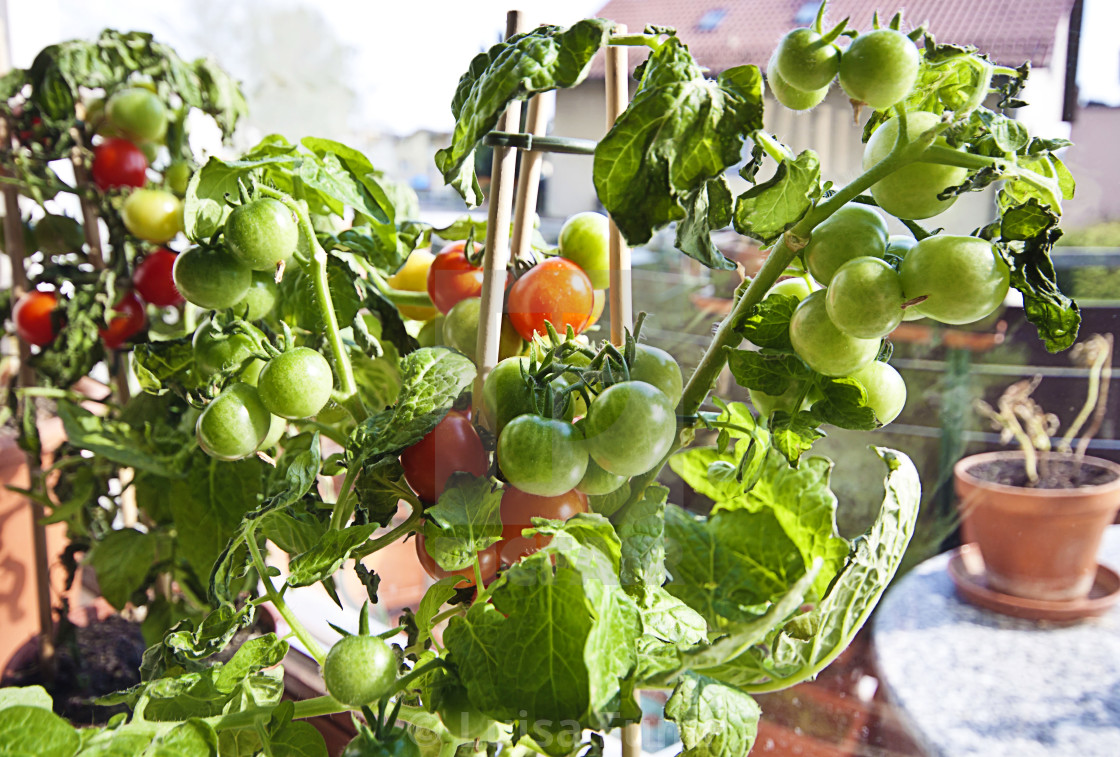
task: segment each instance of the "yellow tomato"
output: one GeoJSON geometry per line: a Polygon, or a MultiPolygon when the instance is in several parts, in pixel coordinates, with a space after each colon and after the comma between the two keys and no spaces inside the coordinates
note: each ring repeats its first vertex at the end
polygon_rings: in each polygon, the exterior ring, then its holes
{"type": "MultiPolygon", "coordinates": [[[[405,291],[426,292],[428,272],[434,259],[434,255],[426,248],[415,250],[411,253],[405,263],[398,271],[388,278],[388,283],[392,288],[405,291]]],[[[416,320],[423,321],[429,320],[439,313],[434,307],[400,305],[399,310],[403,316],[416,320]]]]}

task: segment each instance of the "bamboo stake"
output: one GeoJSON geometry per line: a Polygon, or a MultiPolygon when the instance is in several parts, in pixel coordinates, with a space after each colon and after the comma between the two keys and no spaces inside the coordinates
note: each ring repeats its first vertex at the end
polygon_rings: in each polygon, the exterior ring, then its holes
{"type": "MultiPolygon", "coordinates": [[[[506,147],[494,146],[486,239],[483,262],[484,275],[483,279],[477,348],[477,371],[473,395],[473,404],[476,418],[481,418],[482,383],[498,361],[499,346],[507,267],[510,255],[510,226],[517,154],[515,150],[506,147]]],[[[520,107],[516,101],[508,107],[498,124],[500,131],[516,131],[519,125],[520,107]]],[[[508,11],[507,17],[506,39],[521,32],[525,26],[521,11],[508,11]]]]}
{"type": "MultiPolygon", "coordinates": [[[[49,679],[53,676],[54,645],[52,605],[50,591],[49,560],[45,526],[41,524],[45,516],[42,506],[36,500],[28,499],[32,517],[32,540],[39,623],[39,657],[41,668],[49,679]]],[[[19,202],[19,189],[12,185],[4,185],[2,189],[5,209],[4,224],[7,254],[11,263],[13,296],[17,298],[29,290],[29,284],[25,267],[24,237],[19,202]]],[[[35,374],[30,365],[30,345],[20,339],[18,387],[31,387],[35,386],[35,374]]],[[[29,486],[33,487],[42,474],[42,461],[36,454],[27,453],[29,486]]],[[[7,119],[0,119],[0,144],[12,149],[10,125],[7,119]]],[[[24,404],[33,401],[25,397],[20,400],[21,411],[24,404]]],[[[7,61],[0,61],[0,68],[8,69],[7,61]]]]}
{"type": "MultiPolygon", "coordinates": [[[[530,246],[529,242],[533,229],[531,218],[537,204],[541,166],[543,159],[543,152],[535,150],[522,152],[520,170],[518,175],[517,194],[513,224],[512,259],[517,260],[526,257],[530,246]]],[[[535,95],[529,102],[526,127],[527,132],[534,135],[544,135],[546,127],[545,112],[541,106],[543,95],[535,95]]]]}
{"type": "MultiPolygon", "coordinates": [[[[632,292],[630,251],[612,219],[610,223],[609,249],[610,261],[608,302],[610,307],[610,337],[613,344],[620,346],[624,343],[626,331],[632,328],[632,292]]],[[[606,50],[606,123],[608,131],[628,105],[628,71],[627,50],[626,46],[608,46],[606,50]]],[[[626,33],[626,25],[615,26],[614,34],[621,35],[626,33]]],[[[637,750],[633,755],[640,754],[640,743],[637,750]]]]}

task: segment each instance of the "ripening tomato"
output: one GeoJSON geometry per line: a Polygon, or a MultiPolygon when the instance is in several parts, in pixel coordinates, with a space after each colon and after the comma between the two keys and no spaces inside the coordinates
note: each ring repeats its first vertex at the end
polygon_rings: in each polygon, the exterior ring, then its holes
{"type": "Polygon", "coordinates": [[[132,277],[135,288],[144,301],[159,307],[169,307],[178,305],[184,302],[184,298],[175,285],[172,273],[177,254],[165,248],[159,248],[146,256],[137,264],[132,277]]]}
{"type": "Polygon", "coordinates": [[[91,167],[91,176],[96,186],[103,192],[116,187],[143,187],[146,182],[146,173],[148,166],[148,161],[141,149],[127,139],[111,138],[102,142],[93,149],[93,159],[91,167]]]}
{"type": "Polygon", "coordinates": [[[133,336],[142,330],[146,324],[146,315],[144,306],[135,293],[131,291],[121,297],[112,309],[116,313],[105,328],[98,330],[106,349],[117,349],[133,336]]]}
{"type": "Polygon", "coordinates": [[[25,293],[16,303],[12,311],[12,316],[18,337],[32,345],[42,347],[50,343],[57,334],[52,315],[58,303],[57,295],[53,292],[35,290],[25,293]]]}
{"type": "Polygon", "coordinates": [[[403,451],[400,458],[406,481],[424,502],[437,502],[453,472],[467,472],[477,476],[485,476],[489,468],[488,456],[480,438],[470,421],[464,414],[454,411],[447,414],[436,427],[418,442],[403,451]]]}
{"type": "Polygon", "coordinates": [[[554,520],[566,521],[577,514],[589,512],[587,495],[574,489],[555,496],[542,496],[531,494],[511,486],[505,489],[501,500],[500,511],[503,526],[502,539],[498,544],[503,564],[512,565],[522,558],[543,548],[551,541],[551,537],[542,535],[522,536],[524,530],[533,527],[532,519],[536,517],[554,520]]]}
{"type": "Polygon", "coordinates": [[[535,334],[547,334],[546,321],[551,322],[558,333],[564,334],[569,325],[578,334],[586,327],[594,308],[594,292],[590,279],[578,265],[564,258],[554,257],[539,263],[515,281],[509,291],[508,306],[509,318],[523,339],[530,341],[535,334]]]}
{"type": "MultiPolygon", "coordinates": [[[[454,305],[464,299],[481,296],[483,276],[482,268],[471,265],[465,253],[465,242],[455,242],[444,248],[431,263],[427,275],[427,291],[433,303],[442,314],[448,313],[454,305]]],[[[481,247],[476,244],[476,250],[481,247]]]]}
{"type": "MultiPolygon", "coordinates": [[[[418,534],[416,540],[416,551],[419,562],[427,574],[436,581],[452,575],[461,576],[463,580],[457,584],[455,588],[464,588],[477,584],[473,564],[461,570],[449,571],[443,569],[427,551],[423,534],[418,534]]],[[[499,548],[501,541],[478,553],[480,571],[484,585],[492,580],[497,573],[499,562],[499,548]]]]}

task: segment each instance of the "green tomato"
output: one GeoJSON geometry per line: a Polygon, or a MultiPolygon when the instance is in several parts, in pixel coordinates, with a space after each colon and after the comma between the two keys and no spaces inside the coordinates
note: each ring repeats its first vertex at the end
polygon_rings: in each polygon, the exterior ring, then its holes
{"type": "Polygon", "coordinates": [[[280,263],[288,261],[295,252],[299,239],[298,225],[292,211],[279,200],[267,197],[254,200],[239,206],[231,212],[226,222],[224,234],[232,254],[250,269],[258,271],[274,271],[280,263]]]}
{"type": "Polygon", "coordinates": [[[890,235],[887,241],[886,252],[904,258],[907,252],[917,244],[917,240],[910,236],[906,235],[890,235]]]}
{"type": "Polygon", "coordinates": [[[183,228],[183,202],[170,192],[160,189],[135,189],[126,198],[121,209],[121,218],[126,228],[132,235],[154,244],[164,244],[174,238],[183,228]]]}
{"type": "Polygon", "coordinates": [[[595,398],[588,409],[585,425],[589,450],[593,459],[607,472],[627,477],[645,473],[661,461],[671,448],[676,437],[676,419],[674,406],[664,392],[650,384],[640,381],[629,381],[616,384],[606,389],[595,398]]]}
{"type": "Polygon", "coordinates": [[[901,31],[886,28],[873,30],[857,37],[842,55],[839,70],[840,85],[852,100],[865,103],[877,110],[885,110],[903,100],[913,88],[918,74],[920,58],[916,45],[901,31]]]}
{"type": "Polygon", "coordinates": [[[443,327],[446,317],[441,314],[425,322],[416,335],[416,339],[421,347],[433,347],[443,345],[443,327]]]}
{"type": "Polygon", "coordinates": [[[811,109],[824,100],[828,93],[830,86],[826,85],[818,89],[807,91],[801,90],[791,85],[780,75],[776,60],[776,50],[767,67],[767,79],[769,87],[775,98],[780,104],[790,109],[799,111],[811,109]]]}
{"type": "Polygon", "coordinates": [[[786,391],[779,395],[772,395],[753,389],[748,390],[748,395],[760,418],[767,418],[776,410],[782,410],[791,414],[798,410],[807,410],[811,407],[812,401],[807,395],[798,407],[798,401],[802,394],[803,386],[801,382],[794,382],[786,391]]]}
{"type": "Polygon", "coordinates": [[[130,87],[114,93],[106,102],[105,111],[109,120],[116,129],[137,141],[153,142],[163,140],[168,126],[167,110],[160,98],[150,90],[144,87],[130,87]]]}
{"type": "MultiPolygon", "coordinates": [[[[481,299],[476,296],[458,301],[445,316],[442,329],[443,343],[470,358],[473,363],[476,359],[479,323],[481,306],[481,299]]],[[[524,342],[507,317],[503,316],[501,331],[499,337],[499,361],[522,353],[524,342]]]]}
{"type": "Polygon", "coordinates": [[[257,390],[247,384],[236,382],[227,386],[220,395],[208,404],[196,421],[196,437],[201,448],[208,454],[220,460],[229,461],[243,459],[253,454],[265,438],[270,428],[271,417],[258,395],[257,390]]]}
{"type": "Polygon", "coordinates": [[[876,358],[880,348],[880,339],[864,339],[848,335],[837,328],[828,317],[824,290],[818,290],[803,300],[794,312],[790,322],[790,339],[796,354],[816,372],[828,376],[846,376],[876,358]]]}
{"type": "Polygon", "coordinates": [[[251,321],[262,320],[273,313],[279,297],[279,287],[276,283],[274,273],[261,271],[252,271],[250,286],[245,295],[232,308],[245,319],[251,321]]]}
{"type": "Polygon", "coordinates": [[[283,438],[287,428],[287,420],[272,414],[271,417],[270,426],[265,438],[258,447],[258,451],[265,451],[276,447],[283,438]]]}
{"type": "Polygon", "coordinates": [[[897,417],[905,405],[907,394],[905,381],[896,369],[884,362],[874,360],[848,376],[859,382],[868,394],[868,402],[881,426],[887,425],[897,417]]]}
{"type": "Polygon", "coordinates": [[[840,267],[834,275],[826,291],[826,311],[833,324],[848,335],[868,339],[876,339],[886,336],[901,323],[904,313],[902,306],[904,299],[900,275],[890,264],[880,258],[865,256],[852,259],[840,267]]]}
{"type": "MultiPolygon", "coordinates": [[[[938,198],[938,194],[950,187],[962,184],[968,176],[968,169],[927,162],[916,162],[902,167],[874,184],[870,191],[877,204],[885,211],[899,218],[913,220],[928,218],[942,213],[955,203],[957,196],[943,200],[938,198]]],[[[863,157],[863,169],[867,170],[885,158],[894,146],[899,132],[900,120],[897,116],[885,122],[872,134],[865,147],[863,157]]],[[[907,133],[911,139],[939,124],[941,119],[935,114],[922,111],[914,111],[907,114],[907,133]]],[[[940,137],[933,144],[945,147],[949,146],[944,138],[940,137]]]]}
{"type": "Polygon", "coordinates": [[[185,299],[200,307],[210,309],[225,309],[233,306],[245,296],[251,284],[251,271],[236,260],[223,248],[193,247],[177,255],[173,267],[173,279],[175,286],[185,299]]]}
{"type": "Polygon", "coordinates": [[[561,229],[558,240],[559,251],[561,256],[577,264],[588,276],[594,289],[599,290],[607,289],[610,283],[609,240],[609,219],[603,214],[591,211],[576,214],[567,219],[561,229]]]}
{"type": "Polygon", "coordinates": [[[849,204],[843,206],[813,230],[810,239],[803,252],[807,268],[814,279],[826,286],[840,266],[854,258],[864,256],[883,257],[888,234],[885,219],[873,208],[860,204],[849,204]]]}
{"type": "Polygon", "coordinates": [[[370,704],[387,694],[395,684],[398,664],[391,648],[383,639],[372,636],[344,636],[330,649],[323,664],[322,672],[327,691],[334,699],[355,708],[370,704]]]}
{"type": "Polygon", "coordinates": [[[190,180],[192,176],[192,171],[191,167],[187,162],[181,161],[177,161],[170,164],[164,173],[164,178],[167,188],[178,196],[182,197],[186,192],[190,180]]]}
{"type": "Polygon", "coordinates": [[[575,488],[579,491],[589,495],[605,495],[617,490],[626,480],[625,476],[618,475],[605,471],[593,458],[589,458],[587,468],[582,478],[575,488]]]}
{"type": "Polygon", "coordinates": [[[806,278],[799,276],[779,280],[767,293],[767,296],[774,294],[778,294],[795,297],[799,302],[806,297],[813,291],[813,287],[806,278]]]}
{"type": "MultiPolygon", "coordinates": [[[[502,359],[487,376],[483,383],[482,396],[482,412],[485,424],[495,435],[499,435],[510,421],[521,415],[535,412],[535,406],[531,388],[522,376],[522,365],[527,369],[531,360],[523,355],[502,359]]],[[[555,391],[565,391],[570,385],[570,379],[564,374],[552,380],[551,384],[555,391]]],[[[574,395],[564,415],[564,420],[571,420],[578,402],[574,395]]]]}
{"type": "MultiPolygon", "coordinates": [[[[34,225],[33,232],[34,241],[37,249],[48,255],[65,255],[81,251],[85,242],[83,227],[74,219],[65,215],[47,214],[34,225]]],[[[33,248],[28,247],[28,253],[33,248]]]]}
{"type": "Polygon", "coordinates": [[[258,381],[258,390],[264,404],[273,414],[293,420],[311,417],[317,414],[330,400],[333,387],[333,375],[328,361],[318,351],[305,347],[297,347],[270,359],[261,372],[258,381]]]}
{"type": "Polygon", "coordinates": [[[635,357],[630,369],[630,380],[646,382],[661,390],[675,407],[680,400],[683,389],[683,378],[680,367],[674,358],[667,351],[645,344],[637,344],[635,357]]]}
{"type": "Polygon", "coordinates": [[[833,43],[822,43],[822,35],[811,28],[798,28],[787,33],[779,43],[773,58],[781,79],[796,89],[806,92],[828,87],[839,71],[841,58],[840,50],[833,43]]]}
{"type": "Polygon", "coordinates": [[[936,235],[922,240],[905,257],[900,268],[902,286],[906,299],[927,298],[912,308],[921,314],[947,324],[967,324],[981,319],[995,311],[1003,301],[1009,289],[1010,275],[1009,268],[994,245],[990,241],[968,236],[936,235]]]}
{"type": "Polygon", "coordinates": [[[523,414],[510,421],[498,436],[497,458],[502,474],[511,485],[530,494],[549,497],[558,496],[575,488],[586,472],[588,457],[582,434],[574,425],[564,420],[550,419],[534,414],[523,414]]]}
{"type": "MultiPolygon", "coordinates": [[[[214,329],[209,319],[204,319],[196,330],[192,340],[196,368],[203,376],[215,373],[229,371],[245,364],[259,349],[259,345],[265,338],[263,334],[254,328],[250,327],[254,334],[251,336],[242,332],[226,335],[214,329]]],[[[260,374],[258,369],[250,375],[260,374]]],[[[245,381],[252,384],[256,381],[245,381]]]]}

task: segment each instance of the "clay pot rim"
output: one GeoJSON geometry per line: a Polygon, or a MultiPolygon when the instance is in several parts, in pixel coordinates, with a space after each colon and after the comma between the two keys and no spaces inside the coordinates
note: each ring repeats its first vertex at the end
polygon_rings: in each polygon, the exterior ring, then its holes
{"type": "MultiPolygon", "coordinates": [[[[1071,494],[1089,497],[1099,496],[1114,490],[1120,491],[1120,464],[1108,460],[1087,455],[1082,458],[1083,463],[1112,472],[1113,478],[1105,483],[1082,487],[1059,489],[1032,488],[996,483],[974,476],[969,470],[976,465],[999,460],[1011,460],[1022,461],[1024,457],[1022,450],[1002,450],[974,454],[961,458],[954,466],[953,470],[956,478],[975,487],[992,491],[1019,494],[1029,492],[1032,497],[1045,500],[1069,498],[1071,494]]],[[[1038,458],[1072,458],[1074,453],[1048,452],[1041,452],[1038,458]]]]}

